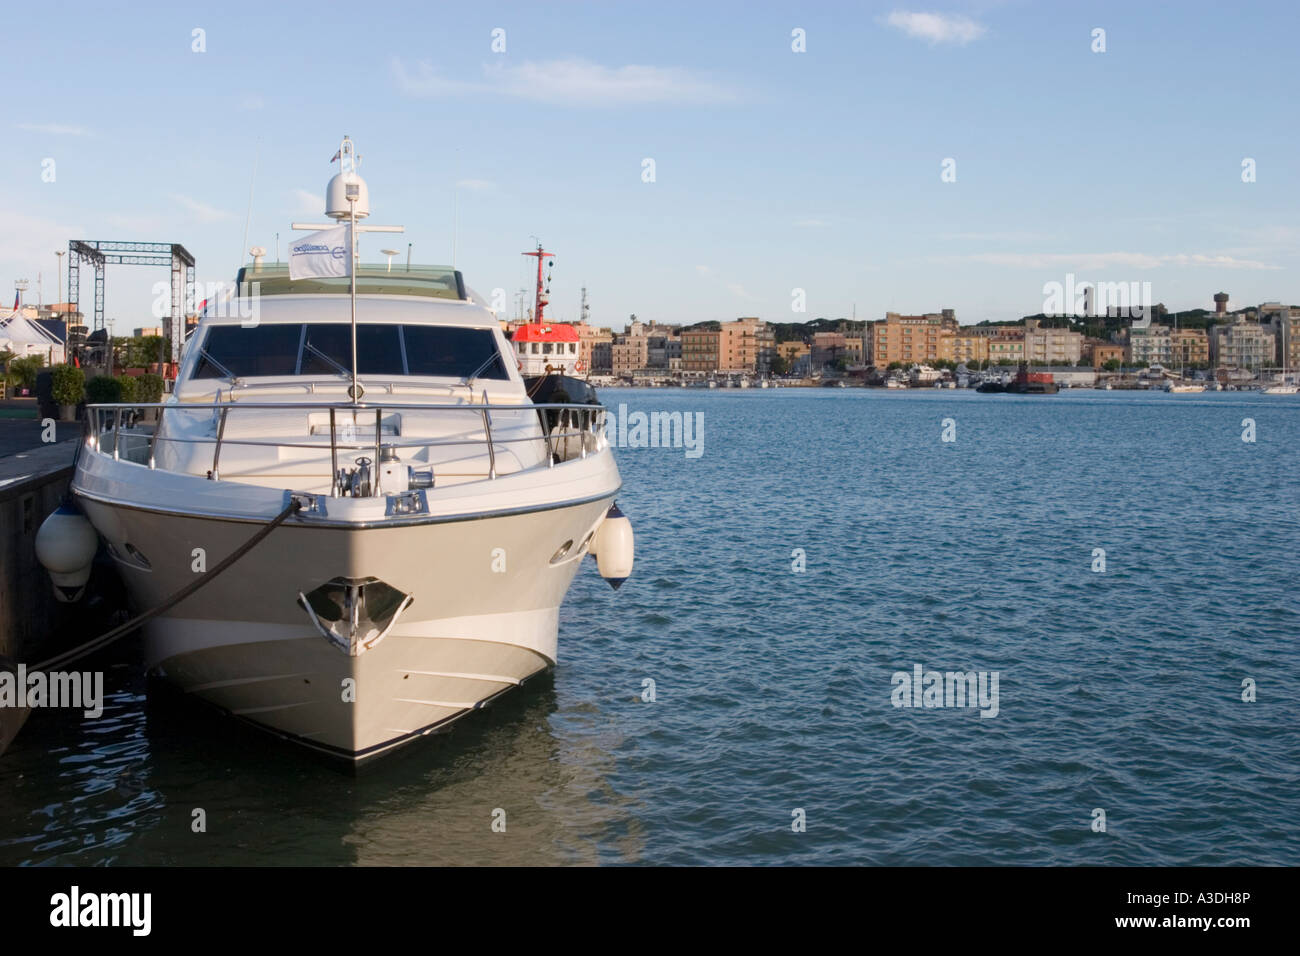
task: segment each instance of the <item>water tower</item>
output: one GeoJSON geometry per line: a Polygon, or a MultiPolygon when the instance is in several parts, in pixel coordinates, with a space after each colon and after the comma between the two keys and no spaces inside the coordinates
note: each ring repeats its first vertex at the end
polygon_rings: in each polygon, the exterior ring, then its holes
{"type": "Polygon", "coordinates": [[[1221,292],[1214,295],[1215,311],[1216,315],[1225,315],[1229,298],[1227,293],[1221,292]]]}

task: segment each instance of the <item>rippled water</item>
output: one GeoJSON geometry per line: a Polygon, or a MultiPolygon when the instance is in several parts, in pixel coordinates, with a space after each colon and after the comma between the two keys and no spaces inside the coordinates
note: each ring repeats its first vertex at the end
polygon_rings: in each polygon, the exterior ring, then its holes
{"type": "Polygon", "coordinates": [[[637,573],[617,594],[586,563],[561,613],[561,662],[554,674],[354,778],[143,681],[131,643],[102,660],[113,697],[97,722],[65,712],[36,712],[0,765],[0,863],[392,864],[549,863],[1191,864],[1300,863],[1300,606],[1295,579],[1300,533],[1300,400],[1244,394],[1178,396],[1072,391],[1053,398],[982,396],[967,392],[607,390],[610,407],[704,413],[704,455],[689,460],[682,449],[621,449],[625,491],[618,500],[637,528],[637,573]],[[893,707],[891,675],[914,667],[999,672],[999,713],[893,707]],[[191,833],[193,808],[206,810],[207,833],[191,833]],[[1093,808],[1106,810],[1107,833],[1092,832],[1093,808]],[[507,833],[490,829],[496,807],[507,810],[507,833]],[[791,832],[793,809],[805,810],[807,832],[791,832]],[[1243,418],[1255,419],[1256,442],[1242,442],[1243,418]],[[1241,701],[1245,678],[1256,682],[1258,701],[1241,701]],[[940,441],[944,418],[954,420],[956,442],[940,441]],[[792,572],[792,551],[804,549],[807,571],[792,572]],[[1092,572],[1096,548],[1105,549],[1105,573],[1092,572]],[[655,702],[642,701],[645,679],[654,680],[655,702]]]}

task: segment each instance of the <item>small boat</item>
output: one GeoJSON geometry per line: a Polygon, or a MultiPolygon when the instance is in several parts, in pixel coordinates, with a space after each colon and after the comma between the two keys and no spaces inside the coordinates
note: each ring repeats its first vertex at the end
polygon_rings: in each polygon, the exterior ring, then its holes
{"type": "Polygon", "coordinates": [[[1051,373],[1037,373],[1028,371],[1028,364],[1022,361],[1015,377],[1006,385],[1005,390],[1008,394],[1033,395],[1046,395],[1057,394],[1059,389],[1051,373]]]}

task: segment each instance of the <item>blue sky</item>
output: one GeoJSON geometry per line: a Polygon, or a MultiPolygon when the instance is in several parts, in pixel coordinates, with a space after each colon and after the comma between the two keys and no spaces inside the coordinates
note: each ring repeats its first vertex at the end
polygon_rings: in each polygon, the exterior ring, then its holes
{"type": "MultiPolygon", "coordinates": [[[[1039,312],[1046,281],[1152,282],[1153,297],[1178,309],[1210,305],[1213,292],[1228,290],[1234,305],[1300,298],[1294,271],[1300,256],[1300,158],[1295,108],[1299,73],[1290,54],[1300,16],[1294,3],[665,3],[439,4],[390,1],[365,5],[263,3],[12,6],[7,10],[3,171],[10,198],[0,241],[0,296],[9,301],[14,279],[43,273],[46,300],[55,298],[55,251],[72,238],[180,241],[196,255],[200,280],[231,280],[249,245],[286,248],[293,219],[318,220],[330,160],[345,132],[358,144],[377,222],[405,224],[407,237],[366,238],[367,261],[390,241],[413,242],[416,262],[447,263],[452,257],[453,194],[459,197],[458,265],[482,295],[529,286],[527,250],[536,234],[556,253],[551,314],[573,320],[585,282],[596,322],[620,328],[630,314],[671,323],[756,315],[773,321],[955,309],[962,323],[1039,312]],[[254,162],[257,166],[248,241],[242,242],[254,162]],[[807,313],[792,312],[792,289],[806,290],[807,313]],[[1093,28],[1105,29],[1106,53],[1091,52],[1093,28]],[[206,30],[206,53],[191,52],[193,29],[206,30]],[[1256,160],[1256,182],[1242,183],[1242,159],[1256,160]],[[505,29],[506,53],[491,51],[493,29],[505,29]],[[956,160],[956,182],[940,181],[944,159],[956,160]],[[793,29],[806,31],[806,52],[791,51],[793,29]],[[45,158],[55,159],[56,181],[40,180],[45,158]],[[643,159],[655,160],[655,182],[642,182],[643,159]]],[[[157,270],[120,266],[108,272],[107,313],[119,334],[146,324],[157,270]]]]}

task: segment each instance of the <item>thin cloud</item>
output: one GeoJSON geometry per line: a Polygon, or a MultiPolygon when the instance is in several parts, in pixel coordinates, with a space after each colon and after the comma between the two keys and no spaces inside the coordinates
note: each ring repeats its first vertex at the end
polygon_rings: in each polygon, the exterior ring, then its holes
{"type": "Polygon", "coordinates": [[[229,212],[204,203],[190,197],[179,194],[171,194],[172,200],[187,209],[198,221],[208,223],[232,219],[233,215],[229,212]]]}
{"type": "Polygon", "coordinates": [[[1006,241],[1025,242],[1048,241],[1055,237],[1046,234],[1029,232],[958,232],[940,234],[939,238],[948,241],[970,241],[991,242],[1006,241]]]}
{"type": "Polygon", "coordinates": [[[25,131],[43,133],[49,135],[83,136],[87,137],[92,135],[91,131],[84,127],[58,124],[46,124],[18,123],[15,128],[25,131]]]}
{"type": "Polygon", "coordinates": [[[291,191],[295,201],[295,212],[300,215],[323,215],[324,201],[320,195],[301,188],[291,191]]]}
{"type": "Polygon", "coordinates": [[[895,10],[886,17],[884,22],[913,38],[923,40],[931,45],[948,44],[964,46],[983,36],[988,31],[985,26],[965,16],[937,13],[915,12],[895,10]]]}
{"type": "Polygon", "coordinates": [[[832,224],[828,220],[816,218],[798,219],[792,225],[797,228],[819,228],[828,227],[832,224]]]}
{"type": "Polygon", "coordinates": [[[1255,260],[1243,259],[1225,255],[1191,254],[1183,253],[1158,255],[1124,252],[1055,254],[1033,253],[983,253],[960,256],[932,257],[931,261],[948,263],[963,262],[1032,269],[1062,268],[1085,270],[1124,268],[1147,270],[1170,266],[1194,266],[1248,271],[1275,270],[1282,267],[1255,260]]]}
{"type": "Polygon", "coordinates": [[[487,180],[470,178],[458,180],[456,183],[457,188],[471,191],[486,192],[495,190],[496,186],[493,182],[487,180]]]}
{"type": "Polygon", "coordinates": [[[395,56],[390,63],[394,84],[402,94],[415,98],[436,99],[477,93],[563,105],[619,106],[673,102],[708,103],[713,104],[735,100],[737,94],[702,74],[684,68],[637,65],[610,67],[576,58],[484,66],[478,80],[452,79],[439,75],[428,60],[410,65],[395,56]]]}
{"type": "Polygon", "coordinates": [[[241,98],[238,108],[242,111],[256,111],[264,109],[266,104],[264,99],[259,93],[248,93],[241,98]]]}

